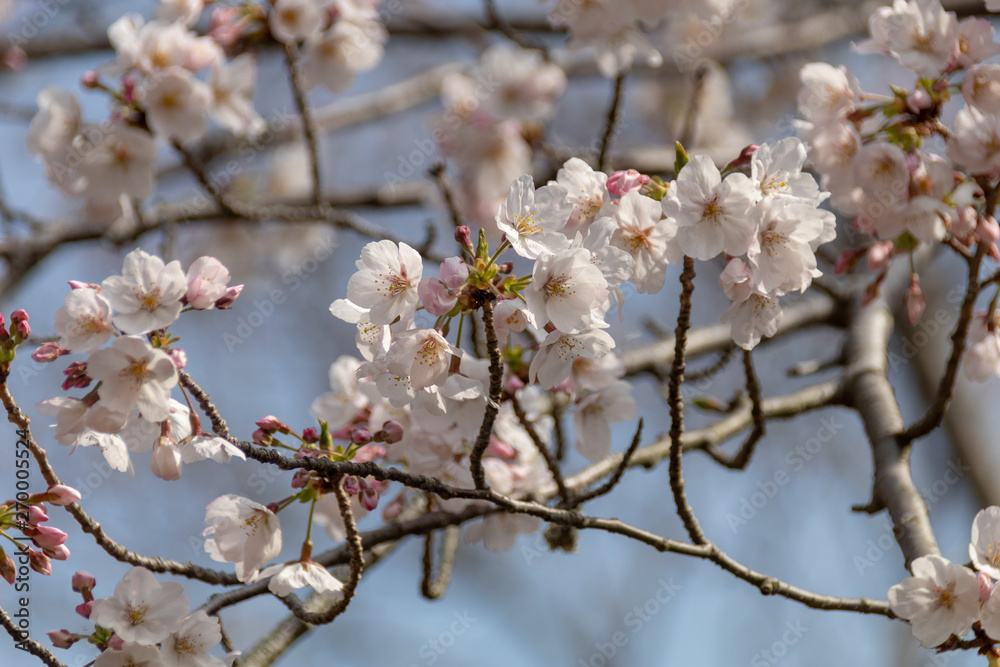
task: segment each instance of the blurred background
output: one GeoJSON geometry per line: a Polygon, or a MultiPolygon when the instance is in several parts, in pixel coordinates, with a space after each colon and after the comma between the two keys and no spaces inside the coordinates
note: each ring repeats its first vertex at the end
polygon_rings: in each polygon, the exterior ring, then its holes
{"type": "MultiPolygon", "coordinates": [[[[577,553],[549,552],[541,536],[523,536],[509,553],[490,553],[480,545],[461,545],[448,595],[433,603],[419,596],[421,540],[409,539],[364,576],[358,595],[336,623],[304,634],[275,665],[741,665],[982,665],[981,656],[923,651],[905,623],[850,613],[815,611],[783,598],[767,597],[709,563],[667,554],[608,533],[583,532],[577,553]]],[[[327,306],[342,296],[365,238],[321,225],[181,225],[125,244],[86,242],[62,246],[0,295],[0,312],[27,308],[35,335],[48,335],[70,279],[96,283],[121,270],[122,257],[135,246],[188,263],[199,255],[217,255],[246,289],[231,311],[188,314],[175,325],[193,377],[210,393],[238,438],[249,439],[255,420],[272,413],[297,430],[313,424],[310,402],[328,389],[327,368],[341,354],[354,354],[353,327],[331,317],[327,306]]],[[[887,92],[887,84],[912,85],[911,76],[887,57],[854,55],[849,45],[866,37],[866,17],[878,3],[738,0],[723,18],[709,10],[672,21],[649,35],[666,61],[659,69],[640,67],[628,78],[612,166],[661,173],[672,165],[672,150],[694,91],[692,62],[705,62],[694,141],[687,148],[728,162],[745,146],[791,135],[800,65],[816,60],[851,66],[866,91],[887,92]]],[[[697,451],[684,459],[689,498],[709,537],[740,562],[808,590],[839,596],[885,599],[887,589],[907,576],[886,515],[856,514],[850,508],[871,499],[871,451],[855,412],[830,408],[771,424],[746,472],[727,471],[697,451]]],[[[406,1],[383,16],[390,35],[383,62],[339,96],[314,91],[309,102],[336,120],[320,137],[325,190],[336,193],[408,193],[403,204],[357,207],[364,217],[419,243],[430,224],[439,230],[435,251],[451,254],[450,224],[427,169],[441,157],[428,143],[442,108],[434,67],[466,68],[503,35],[480,28],[487,20],[479,3],[406,1]],[[382,90],[424,75],[426,84],[393,109],[370,104],[382,90]]],[[[63,480],[83,492],[83,505],[116,540],[141,553],[215,566],[202,549],[205,504],[223,493],[236,493],[264,503],[286,496],[291,477],[248,462],[188,464],[178,482],[158,480],[148,469],[148,455],[134,455],[135,477],[108,470],[98,449],[58,447],[34,404],[60,394],[61,364],[37,365],[23,354],[9,382],[63,480]]],[[[28,59],[14,71],[0,71],[0,189],[6,204],[45,220],[79,219],[81,202],[60,195],[24,146],[38,91],[51,84],[79,92],[80,73],[113,59],[103,30],[126,10],[152,16],[153,1],[1,1],[0,46],[47,6],[54,11],[23,47],[28,59]]],[[[961,383],[948,426],[915,443],[913,476],[927,503],[943,556],[964,564],[972,517],[980,507],[997,501],[995,380],[971,390],[961,383]]],[[[561,52],[566,36],[548,31],[544,6],[531,0],[501,0],[496,7],[513,26],[551,46],[570,78],[532,162],[538,176],[554,174],[558,156],[595,154],[613,85],[585,57],[561,52]]],[[[890,376],[908,422],[923,412],[957,313],[945,295],[962,281],[963,266],[943,254],[923,276],[930,318],[949,323],[939,331],[902,331],[895,337],[890,376]]],[[[31,576],[32,635],[48,646],[46,630],[85,632],[92,626],[73,612],[72,572],[86,569],[98,578],[97,597],[109,595],[129,566],[111,561],[65,514],[56,513],[50,523],[69,532],[70,562],[54,562],[52,576],[31,576]]],[[[682,538],[664,467],[629,471],[616,492],[587,506],[589,514],[620,519],[658,534],[682,538]]],[[[305,192],[310,178],[300,145],[278,137],[210,167],[233,175],[237,192],[305,192]]],[[[842,332],[816,326],[763,346],[754,354],[764,396],[783,394],[825,377],[790,378],[786,372],[800,362],[829,360],[840,348],[842,332]]],[[[651,341],[647,319],[673,329],[678,273],[668,266],[667,287],[658,295],[627,299],[623,323],[610,318],[619,353],[651,341]]],[[[280,48],[261,49],[255,107],[279,130],[295,120],[280,48]]],[[[246,650],[288,614],[283,605],[263,596],[220,614],[236,648],[246,650]]],[[[151,203],[188,198],[198,191],[167,145],[161,145],[157,165],[162,176],[151,203]]],[[[667,411],[656,382],[639,377],[635,394],[646,422],[644,444],[668,429],[667,411]]],[[[696,282],[694,324],[712,324],[728,305],[710,270],[696,282]]],[[[725,401],[744,383],[738,362],[713,379],[685,386],[686,399],[710,395],[725,401]]],[[[14,430],[0,429],[0,497],[13,490],[14,430]]],[[[306,516],[284,513],[285,558],[294,557],[306,516]]],[[[108,114],[104,95],[82,91],[83,116],[98,122],[108,114]]],[[[80,644],[57,655],[69,666],[83,667],[96,655],[80,644]]],[[[0,665],[32,665],[33,658],[0,641],[0,665]]],[[[213,592],[206,584],[183,580],[193,607],[213,592]]],[[[614,450],[625,449],[635,424],[614,424],[614,450]]],[[[981,3],[944,3],[963,13],[982,11],[981,3]]],[[[12,608],[16,594],[0,586],[0,606],[12,608]]],[[[711,418],[692,409],[687,424],[694,429],[711,418]]],[[[586,461],[571,451],[566,470],[579,470],[586,461]]],[[[317,552],[335,546],[318,532],[317,552]]],[[[707,366],[715,357],[690,362],[689,369],[707,366]]],[[[378,516],[369,516],[361,528],[377,526],[378,516]]]]}

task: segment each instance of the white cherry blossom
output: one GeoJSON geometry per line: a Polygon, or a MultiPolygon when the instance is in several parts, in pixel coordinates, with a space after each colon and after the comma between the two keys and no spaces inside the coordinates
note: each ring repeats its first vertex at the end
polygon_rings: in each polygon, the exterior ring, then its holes
{"type": "Polygon", "coordinates": [[[221,659],[211,655],[208,651],[221,643],[221,628],[218,618],[208,616],[205,611],[199,610],[184,618],[174,632],[162,642],[162,654],[167,667],[225,667],[226,663],[221,659]]]}
{"type": "Polygon", "coordinates": [[[516,253],[526,258],[534,259],[544,252],[553,253],[569,246],[569,239],[560,231],[566,226],[574,206],[568,201],[566,188],[558,184],[551,184],[535,189],[532,177],[525,173],[512,184],[506,200],[499,208],[496,217],[497,226],[506,236],[516,253]]]}
{"type": "Polygon", "coordinates": [[[311,407],[311,413],[317,418],[327,422],[330,430],[335,431],[350,425],[364,408],[368,405],[368,399],[359,389],[356,373],[361,364],[359,360],[344,354],[331,364],[328,374],[331,391],[321,395],[314,400],[311,407]]]}
{"type": "Polygon", "coordinates": [[[268,590],[279,597],[285,597],[294,590],[305,587],[312,587],[317,593],[329,599],[336,600],[340,598],[343,584],[319,564],[309,561],[295,561],[290,563],[275,565],[267,568],[260,573],[259,579],[265,579],[269,577],[268,590]]]}
{"type": "Polygon", "coordinates": [[[83,194],[90,201],[100,204],[117,204],[121,194],[143,200],[152,192],[154,183],[153,162],[156,156],[156,143],[149,133],[120,123],[113,123],[110,128],[85,127],[74,139],[74,151],[84,156],[77,170],[85,184],[83,194]]]}
{"type": "Polygon", "coordinates": [[[776,298],[764,295],[754,290],[745,300],[733,303],[728,310],[719,317],[720,323],[731,322],[731,334],[734,341],[742,348],[746,350],[751,350],[759,343],[762,337],[771,337],[776,333],[782,317],[782,311],[776,298]]]}
{"type": "Polygon", "coordinates": [[[971,381],[983,382],[994,375],[1000,376],[1000,331],[994,318],[992,323],[988,321],[986,313],[979,313],[974,316],[970,326],[966,349],[962,357],[962,367],[964,375],[971,381]]]}
{"type": "Polygon", "coordinates": [[[939,0],[894,0],[892,7],[880,7],[869,18],[869,27],[872,38],[858,47],[861,52],[880,52],[892,55],[902,64],[916,72],[920,77],[934,77],[941,73],[952,60],[958,42],[958,24],[955,14],[944,10],[939,0]]]}
{"type": "Polygon", "coordinates": [[[833,213],[817,209],[810,205],[794,199],[784,198],[762,200],[751,212],[757,230],[747,254],[749,263],[755,274],[761,291],[778,296],[791,291],[803,291],[811,284],[812,278],[820,276],[811,242],[823,233],[826,217],[833,218],[833,213]]]}
{"type": "Polygon", "coordinates": [[[156,646],[149,646],[133,643],[125,643],[120,650],[109,649],[100,654],[94,662],[92,667],[166,667],[160,652],[156,646]]]}
{"type": "Polygon", "coordinates": [[[141,334],[167,327],[176,320],[182,309],[181,301],[188,289],[188,283],[178,260],[165,264],[161,259],[137,248],[125,257],[121,276],[111,276],[102,282],[102,293],[108,300],[116,313],[113,319],[114,324],[129,334],[141,334]]]}
{"type": "Polygon", "coordinates": [[[383,43],[386,37],[385,30],[378,21],[370,21],[360,25],[347,20],[337,20],[331,28],[310,38],[307,42],[303,52],[303,77],[308,88],[321,85],[332,92],[342,92],[350,86],[356,73],[372,69],[380,62],[384,54],[383,43]]]}
{"type": "Polygon", "coordinates": [[[569,377],[575,360],[582,357],[592,359],[602,357],[615,347],[615,340],[603,329],[588,329],[575,333],[567,333],[556,331],[549,333],[538,349],[529,367],[529,377],[532,382],[538,381],[544,388],[555,388],[569,377]]]}
{"type": "Polygon", "coordinates": [[[591,462],[599,461],[610,453],[611,445],[610,422],[629,421],[638,417],[638,406],[631,392],[631,385],[624,381],[617,381],[608,387],[589,393],[578,401],[574,413],[574,422],[576,433],[576,449],[591,462]]]}
{"type": "Polygon", "coordinates": [[[733,255],[746,254],[754,234],[754,227],[749,215],[749,210],[755,200],[753,185],[748,177],[739,173],[731,173],[723,180],[718,169],[707,155],[695,155],[681,171],[662,202],[663,214],[678,227],[676,241],[684,254],[699,260],[708,260],[723,252],[733,255]]]}
{"type": "Polygon", "coordinates": [[[347,297],[349,301],[361,307],[370,309],[368,316],[372,324],[390,324],[398,318],[408,320],[414,315],[419,300],[418,287],[422,274],[422,259],[418,252],[404,243],[397,244],[387,240],[367,244],[362,250],[361,258],[357,263],[358,271],[348,280],[347,297]]]}
{"type": "Polygon", "coordinates": [[[574,206],[566,226],[562,230],[564,234],[570,235],[578,230],[586,234],[591,224],[600,216],[611,215],[606,211],[611,197],[607,188],[607,174],[594,170],[582,159],[574,157],[566,161],[557,173],[555,182],[566,188],[568,201],[574,206]]]}
{"type": "Polygon", "coordinates": [[[112,321],[112,308],[108,300],[94,289],[83,288],[71,290],[66,296],[64,304],[55,314],[55,331],[60,336],[59,345],[73,352],[89,352],[98,348],[106,342],[114,332],[112,321]]]}
{"type": "Polygon", "coordinates": [[[412,329],[394,337],[387,353],[385,362],[388,371],[397,375],[409,377],[410,386],[414,391],[441,384],[447,379],[454,350],[449,342],[435,329],[412,329]]]}
{"type": "Polygon", "coordinates": [[[662,209],[659,203],[634,191],[629,191],[621,198],[613,218],[618,227],[611,239],[611,244],[629,254],[633,260],[633,269],[630,281],[636,286],[638,293],[657,293],[662,289],[665,279],[666,265],[680,260],[682,255],[674,241],[677,231],[676,223],[662,219],[662,209]]]}
{"type": "Polygon", "coordinates": [[[158,582],[149,570],[141,567],[132,567],[116,586],[112,597],[95,600],[90,615],[90,621],[114,631],[123,641],[152,646],[166,639],[186,616],[189,609],[189,602],[183,591],[183,586],[175,582],[158,582]]]}
{"type": "Polygon", "coordinates": [[[933,648],[944,642],[953,634],[961,637],[971,632],[972,624],[979,618],[979,584],[976,575],[969,569],[952,563],[937,554],[916,558],[911,565],[913,576],[891,587],[887,594],[890,607],[897,616],[909,620],[913,634],[927,648],[933,648]]]}
{"type": "Polygon", "coordinates": [[[1000,171],[1000,151],[996,150],[1000,143],[1000,115],[986,114],[973,107],[965,107],[956,114],[953,135],[949,141],[947,154],[950,159],[969,170],[973,174],[992,174],[1000,171]]]}
{"type": "Polygon", "coordinates": [[[572,248],[552,254],[543,254],[536,259],[531,282],[522,293],[537,322],[551,322],[559,331],[570,332],[603,324],[602,320],[595,321],[591,310],[605,301],[608,296],[607,282],[599,269],[591,263],[591,254],[586,248],[572,248]]]}
{"type": "Polygon", "coordinates": [[[204,83],[194,78],[190,72],[179,67],[173,67],[159,74],[153,84],[146,88],[142,101],[150,127],[157,135],[182,142],[189,142],[201,138],[207,130],[207,116],[212,104],[212,90],[204,83]]]}
{"type": "Polygon", "coordinates": [[[317,0],[276,0],[270,11],[268,19],[271,32],[275,39],[283,43],[290,44],[304,40],[321,31],[325,21],[324,13],[317,0]]]}
{"type": "Polygon", "coordinates": [[[209,525],[202,534],[208,537],[205,547],[214,560],[239,564],[237,573],[241,581],[253,581],[260,568],[280,554],[282,546],[282,535],[279,519],[270,509],[252,500],[233,494],[225,494],[208,503],[205,520],[209,525]]]}
{"type": "Polygon", "coordinates": [[[257,66],[253,56],[245,53],[227,62],[218,64],[210,72],[208,82],[212,100],[210,112],[210,117],[222,127],[237,135],[257,134],[265,128],[266,123],[253,106],[253,94],[256,82],[257,66]]]}
{"type": "Polygon", "coordinates": [[[989,575],[995,579],[1000,579],[1000,507],[992,506],[979,511],[975,516],[972,526],[969,550],[971,560],[976,569],[989,575]]]}
{"type": "Polygon", "coordinates": [[[98,394],[104,406],[120,412],[126,412],[137,406],[147,420],[157,422],[169,418],[169,396],[171,388],[178,382],[177,371],[168,355],[161,350],[153,348],[142,337],[126,336],[114,340],[111,347],[93,351],[88,361],[88,373],[101,383],[98,394]]]}

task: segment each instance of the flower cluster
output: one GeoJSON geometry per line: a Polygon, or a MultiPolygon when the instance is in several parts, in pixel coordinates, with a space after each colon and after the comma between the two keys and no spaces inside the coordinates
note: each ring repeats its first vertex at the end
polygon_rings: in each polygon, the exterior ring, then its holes
{"type": "Polygon", "coordinates": [[[912,576],[890,588],[888,598],[893,613],[910,622],[913,635],[927,648],[940,646],[954,636],[960,638],[975,630],[984,632],[990,639],[1000,641],[1000,588],[995,584],[1000,577],[1000,507],[992,506],[977,513],[972,526],[969,554],[975,571],[937,555],[926,556],[915,559],[911,565],[912,576]]]}
{"type": "Polygon", "coordinates": [[[356,73],[370,69],[381,61],[386,34],[373,3],[365,0],[281,0],[271,3],[218,6],[212,11],[209,35],[199,36],[192,28],[204,11],[204,0],[163,0],[157,8],[157,18],[147,22],[138,14],[126,14],[108,27],[108,38],[117,55],[115,61],[83,75],[82,86],[105,92],[113,103],[110,117],[99,123],[84,122],[76,95],[56,87],[45,88],[38,96],[39,113],[33,119],[27,141],[29,151],[44,162],[48,179],[67,194],[84,198],[91,214],[109,221],[129,216],[134,202],[150,196],[156,183],[153,164],[157,154],[156,139],[186,143],[205,137],[210,121],[238,136],[260,134],[265,128],[265,120],[255,111],[252,100],[257,68],[253,48],[268,36],[286,44],[294,52],[302,42],[300,66],[304,88],[323,86],[338,93],[350,86],[356,73]]]}
{"type": "MultiPolygon", "coordinates": [[[[850,270],[865,256],[869,268],[878,272],[865,297],[870,300],[878,295],[889,266],[898,255],[909,255],[921,244],[946,243],[961,253],[979,242],[988,256],[1000,261],[1000,230],[984,191],[1000,169],[995,145],[1000,138],[1000,65],[982,63],[1000,52],[993,25],[986,19],[971,17],[959,21],[954,13],[945,11],[938,0],[895,0],[892,6],[879,8],[869,21],[871,38],[857,47],[860,52],[888,54],[919,77],[912,91],[894,86],[891,97],[864,93],[849,69],[811,62],[801,70],[802,88],[797,102],[805,120],[799,123],[800,135],[809,147],[809,158],[822,175],[822,186],[830,190],[833,207],[852,219],[851,239],[865,233],[876,240],[844,252],[838,263],[838,271],[850,270]],[[943,106],[957,93],[965,103],[950,128],[941,117],[943,106]],[[927,147],[936,134],[947,148],[940,156],[927,147]]],[[[905,298],[911,324],[921,317],[925,303],[915,271],[905,298]]],[[[982,379],[999,369],[996,362],[991,370],[973,352],[970,377],[982,379]]],[[[977,338],[995,338],[991,307],[977,338]]]]}
{"type": "Polygon", "coordinates": [[[134,567],[126,573],[116,586],[113,596],[97,599],[92,596],[97,580],[85,572],[75,573],[71,588],[83,596],[84,602],[76,607],[76,612],[96,625],[92,634],[85,636],[63,629],[46,633],[57,648],[68,648],[78,641],[85,639],[101,650],[93,667],[127,667],[131,665],[142,665],[146,667],[226,667],[232,663],[235,653],[219,658],[209,652],[221,643],[222,636],[218,619],[207,615],[203,610],[190,613],[188,600],[181,584],[172,582],[159,583],[146,568],[134,567]]]}
{"type": "Polygon", "coordinates": [[[13,585],[27,576],[29,568],[44,575],[51,574],[51,560],[67,560],[71,551],[64,545],[68,535],[62,530],[42,524],[49,519],[44,506],[46,502],[54,506],[65,506],[79,501],[82,495],[74,489],[63,485],[51,485],[46,492],[34,494],[19,493],[17,498],[0,503],[0,536],[10,541],[15,547],[14,553],[19,563],[0,546],[0,578],[13,585]],[[22,534],[21,538],[13,537],[7,532],[14,528],[22,534]],[[30,540],[35,548],[29,547],[21,542],[30,540]]]}
{"type": "Polygon", "coordinates": [[[243,458],[243,454],[224,439],[204,435],[196,418],[185,406],[169,398],[172,388],[178,383],[178,370],[186,364],[183,350],[170,345],[175,341],[166,331],[183,310],[228,309],[239,294],[243,285],[228,287],[229,274],[224,266],[212,257],[202,257],[193,262],[185,274],[177,260],[167,263],[138,249],[126,255],[122,275],[108,277],[101,285],[72,282],[63,307],[55,315],[58,343],[45,343],[32,354],[36,361],[49,362],[72,353],[88,353],[87,361],[70,363],[62,389],[95,387],[81,398],[57,397],[40,401],[37,409],[43,414],[56,417],[56,441],[64,445],[99,445],[112,468],[130,471],[128,451],[141,452],[152,449],[151,468],[163,479],[178,479],[183,463],[209,458],[226,462],[233,455],[243,458]]]}

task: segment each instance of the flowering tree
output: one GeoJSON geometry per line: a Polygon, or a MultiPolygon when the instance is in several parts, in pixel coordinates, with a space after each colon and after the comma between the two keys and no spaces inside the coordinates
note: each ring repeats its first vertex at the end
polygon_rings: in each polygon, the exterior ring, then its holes
{"type": "MultiPolygon", "coordinates": [[[[909,463],[914,444],[943,426],[960,371],[976,382],[1000,374],[1000,249],[995,209],[1000,188],[1000,65],[986,62],[1000,53],[991,21],[946,10],[938,0],[901,0],[872,12],[858,50],[871,60],[893,58],[909,73],[885,91],[866,92],[849,69],[815,61],[798,69],[797,118],[782,136],[760,143],[699,151],[699,136],[713,130],[705,26],[749,25],[746,2],[559,1],[543,26],[514,25],[488,0],[483,28],[499,36],[471,63],[436,68],[373,92],[353,107],[321,107],[316,97],[350,90],[359,74],[378,68],[403,7],[360,0],[280,0],[231,4],[162,0],[151,19],[125,13],[106,29],[114,59],[79,73],[81,87],[105,105],[104,115],[89,121],[75,92],[44,87],[24,138],[52,186],[73,202],[70,220],[47,220],[0,197],[2,290],[13,291],[50,255],[70,243],[105,241],[123,247],[121,269],[95,283],[64,275],[71,288],[51,322],[31,324],[55,335],[33,338],[27,302],[0,329],[0,398],[16,435],[0,517],[0,574],[16,594],[0,620],[22,659],[63,666],[58,650],[73,650],[98,667],[272,665],[307,628],[335,623],[362,593],[357,586],[396,545],[418,535],[423,541],[420,590],[428,600],[445,596],[455,567],[471,549],[511,550],[524,535],[541,535],[546,549],[574,552],[583,533],[600,532],[722,569],[744,584],[810,608],[904,620],[924,648],[1000,657],[1000,508],[988,507],[974,517],[967,565],[943,558],[909,463]],[[900,558],[899,584],[853,597],[835,589],[804,587],[739,560],[706,528],[687,492],[684,454],[699,451],[724,469],[745,471],[777,421],[835,406],[850,409],[863,424],[873,461],[869,500],[855,511],[888,516],[900,558]],[[216,369],[189,359],[184,347],[207,319],[237,316],[254,275],[218,258],[250,226],[266,236],[267,251],[309,252],[326,241],[316,231],[333,227],[365,241],[341,292],[329,294],[328,326],[354,334],[355,348],[328,360],[330,390],[311,401],[312,421],[291,425],[274,413],[277,383],[235,393],[263,418],[233,425],[205,387],[216,369]],[[131,477],[147,452],[152,476],[181,485],[186,465],[253,466],[278,482],[250,497],[216,482],[204,513],[202,553],[188,560],[148,555],[141,534],[113,538],[69,479],[76,461],[55,445],[98,448],[108,468],[131,477]],[[329,190],[324,167],[359,156],[324,155],[323,133],[354,118],[406,108],[427,96],[441,95],[428,152],[399,160],[412,174],[431,153],[439,156],[423,178],[385,171],[390,188],[329,190]],[[890,380],[890,338],[898,318],[913,327],[928,315],[920,278],[936,255],[954,258],[965,268],[943,371],[919,417],[907,424],[890,380]],[[648,154],[613,153],[628,77],[658,67],[675,67],[693,83],[672,143],[648,154]],[[614,85],[592,150],[571,149],[556,141],[557,107],[574,71],[590,67],[614,85]],[[792,332],[821,325],[838,331],[837,351],[793,370],[806,383],[783,394],[764,386],[755,363],[758,346],[777,345],[792,332]],[[679,531],[659,532],[602,511],[638,467],[663,470],[679,531]],[[51,628],[41,640],[19,592],[32,572],[70,580],[86,631],[51,628]],[[295,119],[271,122],[259,111],[258,68],[277,49],[282,56],[295,119]],[[77,570],[58,507],[110,558],[128,566],[116,584],[77,570]],[[291,613],[285,621],[253,618],[257,643],[233,647],[222,614],[262,595],[272,597],[291,613]],[[438,219],[424,235],[366,221],[357,208],[414,205],[438,219]],[[664,308],[677,307],[674,330],[633,346],[622,323],[632,310],[664,308]],[[27,408],[10,380],[47,364],[64,367],[62,390],[27,408]],[[685,386],[726,372],[739,359],[739,387],[728,396],[684,399],[685,386]],[[298,149],[274,154],[264,185],[252,182],[235,157],[289,141],[298,149]],[[667,433],[651,437],[639,394],[648,386],[661,389],[667,433]],[[663,34],[678,38],[693,22],[703,28],[664,64],[663,34]],[[177,577],[219,588],[195,607],[177,577]],[[194,190],[182,194],[167,184],[177,169],[193,179],[194,190]],[[196,252],[174,253],[183,236],[203,229],[196,252]]],[[[8,35],[4,63],[23,69],[39,45],[23,32],[8,35]]],[[[247,336],[226,333],[212,344],[238,356],[247,336]]],[[[606,664],[624,643],[614,638],[604,649],[583,664],[606,664]]],[[[416,16],[421,31],[470,30],[416,16]]]]}

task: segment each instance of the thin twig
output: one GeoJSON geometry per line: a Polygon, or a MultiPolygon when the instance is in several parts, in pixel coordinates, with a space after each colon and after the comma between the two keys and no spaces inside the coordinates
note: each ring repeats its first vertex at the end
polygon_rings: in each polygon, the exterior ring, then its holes
{"type": "Polygon", "coordinates": [[[638,423],[637,429],[629,446],[622,456],[620,464],[615,469],[611,476],[600,486],[574,498],[573,503],[573,507],[579,506],[586,502],[610,493],[617,485],[621,480],[632,459],[640,443],[644,423],[641,417],[638,423]]]}
{"type": "Polygon", "coordinates": [[[962,355],[965,350],[967,334],[975,311],[975,303],[981,289],[978,276],[981,264],[986,251],[986,245],[980,241],[973,259],[968,260],[968,280],[955,329],[951,337],[951,353],[948,360],[933,403],[922,418],[900,433],[897,438],[901,446],[905,446],[929,433],[940,426],[951,398],[962,355]]]}
{"type": "Polygon", "coordinates": [[[27,635],[4,609],[0,606],[0,623],[8,634],[14,641],[18,648],[22,647],[28,653],[35,656],[42,662],[50,667],[67,667],[54,654],[35,640],[27,635]]]}
{"type": "Polygon", "coordinates": [[[707,446],[703,449],[715,460],[727,468],[741,470],[745,468],[752,456],[756,445],[765,434],[766,425],[760,386],[753,365],[750,351],[744,349],[743,356],[747,393],[750,403],[753,428],[739,449],[733,456],[729,456],[717,446],[711,445],[707,446]]]}
{"type": "Polygon", "coordinates": [[[304,82],[298,64],[298,59],[295,44],[285,43],[285,49],[287,69],[291,88],[298,112],[302,120],[303,131],[309,154],[312,179],[312,202],[318,205],[321,200],[322,185],[319,153],[314,122],[306,98],[304,82]]]}
{"type": "Polygon", "coordinates": [[[608,168],[608,156],[611,142],[614,135],[620,112],[620,108],[623,100],[624,84],[629,72],[628,68],[619,73],[615,80],[611,102],[607,111],[598,157],[598,169],[605,172],[608,168]]]}
{"type": "Polygon", "coordinates": [[[494,0],[483,0],[484,7],[490,24],[489,27],[497,30],[514,43],[525,49],[537,50],[541,52],[544,60],[549,62],[550,56],[547,46],[541,40],[533,39],[522,33],[514,29],[511,24],[502,18],[496,8],[494,0]]]}
{"type": "Polygon", "coordinates": [[[697,119],[700,108],[700,99],[704,82],[708,72],[708,67],[701,63],[696,69],[692,80],[693,88],[689,105],[685,114],[684,121],[680,134],[678,136],[678,141],[682,146],[687,147],[693,144],[695,137],[697,119]]]}
{"type": "Polygon", "coordinates": [[[450,185],[447,178],[445,165],[442,161],[432,166],[428,172],[434,179],[443,198],[451,221],[454,228],[461,227],[463,223],[452,193],[450,185]]]}
{"type": "Polygon", "coordinates": [[[675,501],[676,509],[693,543],[701,545],[708,542],[686,497],[682,468],[683,401],[681,394],[681,386],[684,377],[686,336],[690,327],[691,299],[694,288],[693,281],[695,274],[693,259],[685,255],[680,281],[682,286],[680,298],[680,306],[675,333],[675,349],[669,384],[669,397],[671,424],[670,434],[671,446],[669,465],[670,486],[675,501]]]}
{"type": "Polygon", "coordinates": [[[350,496],[343,488],[342,478],[338,476],[334,480],[334,491],[345,528],[347,545],[350,551],[350,578],[341,591],[342,597],[334,604],[324,611],[310,611],[293,595],[289,595],[284,598],[279,598],[294,615],[302,621],[311,625],[322,625],[329,624],[345,611],[353,598],[364,571],[365,561],[363,544],[352,509],[350,496]]]}
{"type": "Polygon", "coordinates": [[[571,501],[571,495],[566,486],[559,463],[547,446],[541,439],[516,396],[511,393],[510,398],[513,409],[519,421],[545,462],[556,486],[563,505],[569,505],[571,501]]]}
{"type": "Polygon", "coordinates": [[[490,391],[481,428],[475,444],[470,456],[470,470],[477,490],[484,490],[488,488],[482,463],[482,458],[489,444],[495,420],[499,410],[499,402],[502,396],[502,386],[503,364],[493,322],[493,311],[492,296],[488,295],[482,306],[484,328],[486,333],[487,345],[490,361],[489,369],[490,375],[490,391]]]}
{"type": "Polygon", "coordinates": [[[422,564],[423,572],[421,584],[421,594],[426,598],[432,600],[440,599],[445,594],[450,583],[459,542],[459,529],[455,526],[449,526],[443,530],[440,561],[437,575],[434,574],[433,561],[433,538],[435,533],[428,533],[425,537],[422,564]]]}

